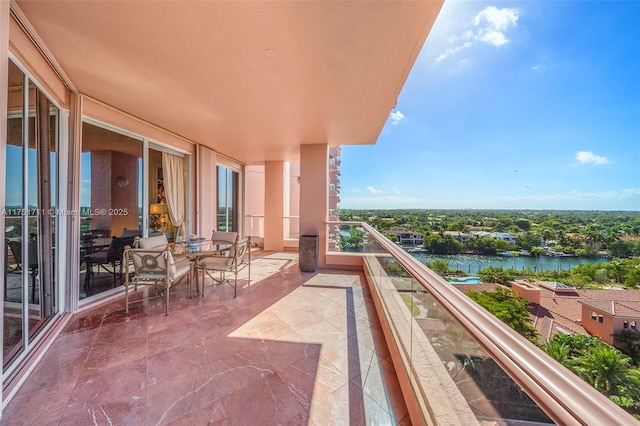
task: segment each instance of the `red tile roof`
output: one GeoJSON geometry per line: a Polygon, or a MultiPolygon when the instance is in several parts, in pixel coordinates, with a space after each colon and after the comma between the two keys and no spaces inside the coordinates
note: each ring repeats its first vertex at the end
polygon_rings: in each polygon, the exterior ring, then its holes
{"type": "Polygon", "coordinates": [[[624,317],[640,317],[640,302],[627,302],[623,303],[618,301],[598,300],[582,300],[582,304],[613,316],[624,317]]]}
{"type": "MultiPolygon", "coordinates": [[[[539,286],[534,283],[528,283],[540,289],[540,304],[533,304],[532,315],[532,323],[540,335],[540,339],[543,343],[555,334],[564,330],[572,333],[589,335],[588,331],[581,325],[582,317],[582,304],[588,305],[605,312],[612,311],[621,316],[640,316],[640,290],[623,290],[619,289],[597,290],[589,290],[575,289],[575,291],[564,291],[558,292],[539,286]]],[[[494,291],[500,284],[479,283],[481,284],[453,284],[456,288],[465,293],[472,291],[478,292],[487,291],[494,291]]]]}

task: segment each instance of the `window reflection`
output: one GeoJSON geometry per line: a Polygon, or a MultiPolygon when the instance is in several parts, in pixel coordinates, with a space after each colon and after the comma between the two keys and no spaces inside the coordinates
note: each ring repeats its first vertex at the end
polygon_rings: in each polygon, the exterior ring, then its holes
{"type": "Polygon", "coordinates": [[[236,216],[238,209],[238,189],[239,173],[225,167],[217,166],[217,212],[217,230],[222,231],[237,231],[236,216]]]}
{"type": "Polygon", "coordinates": [[[81,177],[80,197],[81,215],[80,225],[81,229],[80,266],[81,299],[107,291],[122,284],[121,252],[126,243],[131,243],[134,236],[141,235],[141,174],[143,145],[141,141],[89,123],[84,122],[82,132],[81,177]]]}
{"type": "Polygon", "coordinates": [[[35,338],[45,322],[57,312],[55,269],[55,241],[57,194],[56,188],[57,175],[58,110],[51,102],[20,70],[14,63],[9,61],[7,142],[5,148],[6,157],[4,226],[5,230],[4,289],[4,365],[5,371],[35,338]]]}

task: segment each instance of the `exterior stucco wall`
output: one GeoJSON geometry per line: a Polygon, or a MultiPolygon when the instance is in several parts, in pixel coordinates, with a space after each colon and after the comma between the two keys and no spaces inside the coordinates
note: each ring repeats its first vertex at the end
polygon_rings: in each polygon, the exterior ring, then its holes
{"type": "Polygon", "coordinates": [[[43,88],[47,91],[50,96],[64,108],[69,108],[70,102],[70,98],[68,89],[42,55],[40,51],[33,43],[31,39],[25,32],[14,16],[11,16],[9,24],[9,50],[21,64],[25,66],[43,88]]]}
{"type": "Polygon", "coordinates": [[[327,239],[326,225],[328,208],[328,144],[323,144],[300,145],[300,165],[301,171],[300,194],[300,235],[319,235],[318,267],[326,267],[327,239]]]}
{"type": "Polygon", "coordinates": [[[283,222],[284,210],[284,192],[283,188],[284,180],[284,162],[278,161],[267,161],[265,164],[265,188],[269,188],[266,192],[264,210],[265,214],[264,229],[264,250],[283,250],[284,246],[283,222]]]}
{"type": "Polygon", "coordinates": [[[589,306],[583,305],[582,308],[582,326],[593,335],[597,335],[599,337],[605,342],[609,344],[613,344],[614,320],[612,316],[597,310],[589,306]],[[597,315],[601,315],[603,318],[603,323],[599,322],[597,316],[595,320],[591,318],[591,312],[595,312],[597,315]]]}
{"type": "Polygon", "coordinates": [[[513,291],[517,296],[525,299],[532,303],[540,304],[541,294],[541,290],[531,286],[519,284],[520,283],[515,283],[511,286],[513,291]]]}

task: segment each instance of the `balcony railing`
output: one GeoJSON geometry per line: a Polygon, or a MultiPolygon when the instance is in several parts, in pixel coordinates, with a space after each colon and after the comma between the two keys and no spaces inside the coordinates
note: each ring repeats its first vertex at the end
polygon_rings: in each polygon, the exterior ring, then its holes
{"type": "Polygon", "coordinates": [[[491,314],[367,224],[352,222],[329,222],[328,229],[329,251],[361,253],[364,268],[374,299],[413,423],[418,424],[481,424],[488,421],[497,424],[539,424],[638,425],[637,421],[599,392],[491,314]]]}
{"type": "MultiPolygon", "coordinates": [[[[245,215],[245,231],[246,235],[250,235],[255,238],[264,238],[265,219],[263,215],[245,215]]],[[[285,216],[283,219],[283,238],[286,240],[299,240],[299,216],[285,216]]]]}

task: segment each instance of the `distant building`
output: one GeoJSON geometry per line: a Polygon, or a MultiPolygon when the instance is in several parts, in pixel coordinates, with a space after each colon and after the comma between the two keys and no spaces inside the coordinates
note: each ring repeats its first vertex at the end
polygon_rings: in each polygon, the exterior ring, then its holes
{"type": "MultiPolygon", "coordinates": [[[[339,207],[338,205],[340,201],[340,158],[341,146],[329,146],[328,183],[328,221],[339,221],[339,207]]],[[[338,250],[340,235],[339,226],[329,228],[327,237],[328,239],[328,251],[334,251],[338,250]]]]}
{"type": "MultiPolygon", "coordinates": [[[[540,342],[544,343],[556,334],[572,334],[595,335],[608,344],[613,344],[614,336],[626,330],[639,331],[640,323],[640,290],[581,290],[557,283],[530,283],[523,281],[517,281],[512,284],[512,290],[516,296],[524,298],[531,303],[532,324],[539,333],[540,342]]],[[[493,291],[502,285],[485,283],[483,284],[453,284],[456,288],[465,293],[472,291],[480,292],[485,291],[493,291]]]]}
{"type": "Polygon", "coordinates": [[[514,244],[516,244],[517,237],[509,233],[490,232],[484,231],[470,231],[469,234],[470,237],[489,238],[498,239],[514,244]]]}
{"type": "Polygon", "coordinates": [[[394,235],[398,237],[398,241],[401,246],[413,246],[413,247],[421,245],[424,243],[424,235],[420,233],[411,231],[404,227],[394,227],[385,233],[390,236],[394,235]]]}
{"type": "Polygon", "coordinates": [[[545,342],[558,332],[566,334],[590,334],[598,336],[605,342],[609,344],[613,344],[613,336],[625,330],[637,330],[640,325],[640,290],[580,290],[557,283],[529,283],[520,281],[514,283],[512,287],[515,294],[528,300],[533,306],[532,315],[534,319],[534,324],[540,335],[540,341],[545,342]]]}
{"type": "Polygon", "coordinates": [[[462,243],[466,243],[469,239],[469,234],[463,233],[459,231],[447,231],[446,230],[445,235],[449,235],[456,239],[457,240],[462,243]]]}
{"type": "Polygon", "coordinates": [[[640,324],[640,301],[627,301],[623,302],[612,300],[587,300],[582,302],[582,324],[584,328],[592,334],[599,336],[603,341],[609,344],[613,344],[614,334],[619,334],[623,331],[637,331],[640,324]]]}

